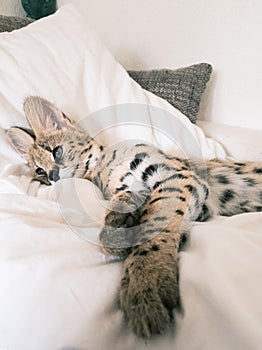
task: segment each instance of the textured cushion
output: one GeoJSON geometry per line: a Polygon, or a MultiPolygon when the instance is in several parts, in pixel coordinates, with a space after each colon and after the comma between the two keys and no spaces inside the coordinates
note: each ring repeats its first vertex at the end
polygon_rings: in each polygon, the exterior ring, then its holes
{"type": "Polygon", "coordinates": [[[19,29],[27,25],[32,22],[33,22],[33,20],[28,18],[18,17],[10,16],[6,16],[0,15],[0,32],[10,32],[16,29],[19,29]]]}
{"type": "Polygon", "coordinates": [[[194,123],[196,122],[202,95],[205,90],[207,82],[209,81],[212,70],[212,65],[205,63],[200,63],[187,67],[174,70],[168,69],[145,71],[128,71],[129,75],[145,89],[163,98],[184,114],[194,123]]]}

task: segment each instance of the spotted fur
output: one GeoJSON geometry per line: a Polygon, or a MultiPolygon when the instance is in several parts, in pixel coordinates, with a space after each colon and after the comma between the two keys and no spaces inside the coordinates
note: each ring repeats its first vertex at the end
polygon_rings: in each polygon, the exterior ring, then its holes
{"type": "Polygon", "coordinates": [[[33,178],[47,185],[62,178],[76,177],[90,180],[101,189],[105,198],[111,201],[105,216],[103,229],[100,234],[100,240],[105,251],[125,258],[120,290],[120,303],[132,329],[139,337],[148,338],[156,334],[164,333],[173,322],[173,310],[179,303],[178,272],[178,252],[183,236],[187,234],[193,221],[203,221],[215,215],[231,215],[253,211],[262,211],[262,164],[246,162],[227,162],[219,160],[201,161],[191,161],[164,154],[161,150],[145,144],[136,144],[131,147],[116,147],[108,148],[95,141],[80,126],[75,124],[53,105],[47,101],[38,97],[30,97],[25,100],[24,111],[35,136],[30,135],[22,129],[12,128],[8,130],[8,136],[11,143],[27,161],[32,171],[33,178]]]}

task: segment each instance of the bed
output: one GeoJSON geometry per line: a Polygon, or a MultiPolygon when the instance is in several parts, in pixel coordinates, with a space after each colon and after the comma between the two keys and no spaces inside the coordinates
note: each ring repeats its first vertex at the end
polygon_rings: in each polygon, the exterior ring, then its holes
{"type": "Polygon", "coordinates": [[[0,34],[0,127],[0,234],[1,238],[0,255],[0,350],[7,350],[134,350],[150,349],[209,350],[260,350],[262,341],[262,213],[247,213],[230,217],[216,217],[206,223],[194,223],[190,239],[179,255],[180,287],[182,310],[175,312],[176,326],[167,334],[145,342],[136,338],[129,329],[118,305],[118,291],[122,263],[119,259],[101,254],[97,238],[101,227],[105,204],[100,192],[88,181],[77,179],[59,180],[55,186],[47,187],[31,181],[26,164],[11,147],[6,138],[5,129],[15,125],[28,127],[23,111],[23,101],[28,94],[41,96],[53,102],[76,121],[82,121],[90,133],[109,145],[131,139],[137,139],[153,143],[165,151],[181,153],[188,157],[261,160],[261,131],[240,129],[215,125],[203,122],[195,124],[200,101],[211,72],[210,65],[205,63],[173,72],[152,72],[149,79],[146,73],[127,72],[113,57],[73,5],[67,5],[58,10],[55,14],[32,23],[21,29],[0,34]],[[153,92],[144,90],[132,77],[145,84],[156,75],[174,74],[184,79],[177,89],[176,102],[190,76],[200,74],[201,79],[190,83],[198,95],[185,106],[185,96],[181,97],[181,105],[171,105],[170,91],[157,90],[157,86],[144,86],[153,92]]]}

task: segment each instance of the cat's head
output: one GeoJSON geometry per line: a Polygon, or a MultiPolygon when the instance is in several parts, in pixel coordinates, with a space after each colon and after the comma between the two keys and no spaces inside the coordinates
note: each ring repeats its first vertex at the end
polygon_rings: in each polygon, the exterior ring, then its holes
{"type": "Polygon", "coordinates": [[[62,178],[79,177],[86,175],[87,161],[90,163],[90,154],[84,151],[94,142],[84,130],[73,122],[60,110],[54,105],[48,101],[39,97],[33,96],[26,98],[24,105],[24,111],[29,124],[33,131],[33,134],[28,132],[24,129],[13,127],[7,130],[7,135],[10,142],[20,155],[27,161],[32,173],[33,178],[47,185],[62,178]]]}

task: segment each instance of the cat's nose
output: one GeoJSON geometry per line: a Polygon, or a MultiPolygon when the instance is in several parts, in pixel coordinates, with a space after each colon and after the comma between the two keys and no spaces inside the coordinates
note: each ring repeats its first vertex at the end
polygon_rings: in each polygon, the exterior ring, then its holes
{"type": "Polygon", "coordinates": [[[60,179],[59,174],[59,167],[54,167],[53,170],[51,170],[49,174],[49,178],[51,181],[55,181],[55,182],[59,180],[60,179]]]}

